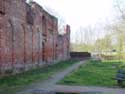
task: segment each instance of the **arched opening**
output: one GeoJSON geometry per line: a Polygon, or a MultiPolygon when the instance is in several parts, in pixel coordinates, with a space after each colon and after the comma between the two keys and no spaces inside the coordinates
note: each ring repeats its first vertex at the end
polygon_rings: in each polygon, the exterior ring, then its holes
{"type": "Polygon", "coordinates": [[[42,38],[43,36],[42,44],[43,48],[42,46],[42,61],[45,62],[46,62],[46,58],[45,53],[46,55],[45,47],[45,43],[47,39],[46,34],[46,19],[44,15],[42,18],[42,38]]]}

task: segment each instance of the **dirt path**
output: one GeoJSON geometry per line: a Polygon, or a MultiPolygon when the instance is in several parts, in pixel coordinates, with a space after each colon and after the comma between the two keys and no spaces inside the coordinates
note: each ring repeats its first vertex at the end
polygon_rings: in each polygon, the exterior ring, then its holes
{"type": "Polygon", "coordinates": [[[26,88],[27,89],[20,91],[22,92],[17,92],[17,94],[29,94],[27,93],[34,91],[34,90],[43,89],[47,90],[46,89],[48,90],[52,90],[52,88],[55,84],[56,85],[57,82],[61,80],[67,75],[73,71],[77,69],[83,64],[85,63],[85,61],[81,61],[81,62],[74,64],[70,67],[60,72],[57,72],[54,76],[53,74],[50,78],[43,82],[43,81],[38,83],[34,83],[26,88]]]}
{"type": "MultiPolygon", "coordinates": [[[[59,85],[55,85],[55,87],[54,85],[52,89],[55,91],[60,92],[71,92],[69,93],[74,92],[97,92],[99,94],[105,93],[106,94],[125,94],[125,89],[113,88],[100,87],[88,86],[90,87],[86,86],[73,86],[59,85]]],[[[91,93],[94,94],[96,93],[91,93]]]]}
{"type": "MultiPolygon", "coordinates": [[[[78,63],[73,65],[70,67],[60,72],[58,72],[50,78],[43,82],[35,83],[29,86],[24,90],[21,90],[23,91],[16,93],[19,94],[45,94],[42,92],[46,91],[44,92],[55,92],[53,91],[60,92],[71,92],[69,93],[74,92],[98,92],[102,93],[115,94],[125,94],[125,89],[113,88],[98,87],[94,87],[90,86],[92,87],[82,86],[72,86],[60,85],[56,85],[57,82],[61,80],[67,75],[73,71],[77,69],[83,64],[86,62],[84,61],[82,61],[78,63]]],[[[50,94],[52,93],[47,93],[50,94]]]]}

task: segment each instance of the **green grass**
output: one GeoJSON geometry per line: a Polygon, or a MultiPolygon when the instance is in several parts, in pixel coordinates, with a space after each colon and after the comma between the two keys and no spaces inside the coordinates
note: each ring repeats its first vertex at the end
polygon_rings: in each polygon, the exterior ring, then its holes
{"type": "Polygon", "coordinates": [[[68,67],[77,62],[79,61],[68,60],[67,61],[63,61],[53,65],[48,66],[41,68],[35,69],[19,74],[15,75],[2,78],[0,78],[0,94],[10,94],[11,91],[11,94],[14,94],[16,90],[20,89],[20,88],[24,87],[29,84],[40,81],[44,80],[48,78],[52,75],[58,71],[60,71],[68,67]]]}
{"type": "Polygon", "coordinates": [[[66,77],[61,81],[60,80],[59,84],[74,85],[79,85],[94,86],[101,86],[112,87],[117,85],[116,81],[112,79],[115,78],[116,72],[117,74],[118,66],[122,64],[121,63],[117,61],[116,62],[114,61],[102,61],[104,62],[89,60],[86,64],[81,66],[80,68],[72,73],[66,77]]]}

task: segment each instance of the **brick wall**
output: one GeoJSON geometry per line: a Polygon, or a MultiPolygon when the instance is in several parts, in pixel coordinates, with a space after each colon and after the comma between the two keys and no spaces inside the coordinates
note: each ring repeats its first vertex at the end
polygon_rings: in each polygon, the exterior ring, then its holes
{"type": "Polygon", "coordinates": [[[67,59],[69,58],[69,53],[70,27],[66,26],[65,32],[66,31],[65,35],[63,35],[61,39],[59,39],[58,28],[58,19],[50,14],[44,10],[41,6],[34,2],[30,3],[30,5],[25,2],[25,0],[1,0],[0,5],[0,54],[0,70],[1,74],[20,73],[20,72],[28,70],[35,67],[39,67],[44,65],[45,64],[53,64],[55,61],[67,59]],[[61,56],[62,55],[64,57],[60,58],[59,55],[61,56]],[[62,54],[61,50],[62,51],[64,52],[62,54]]]}
{"type": "Polygon", "coordinates": [[[58,48],[57,52],[58,50],[58,60],[65,60],[70,58],[70,26],[68,25],[66,25],[64,29],[65,33],[62,35],[58,35],[58,45],[57,50],[58,48]]]}

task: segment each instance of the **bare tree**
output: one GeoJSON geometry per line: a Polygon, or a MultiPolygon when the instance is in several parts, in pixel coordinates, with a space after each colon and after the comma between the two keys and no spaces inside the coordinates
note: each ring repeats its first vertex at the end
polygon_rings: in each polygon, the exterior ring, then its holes
{"type": "Polygon", "coordinates": [[[115,7],[117,11],[117,13],[119,13],[121,18],[125,20],[125,1],[123,0],[114,0],[115,4],[115,7]]]}

